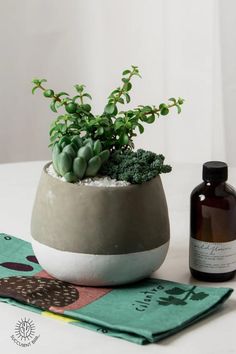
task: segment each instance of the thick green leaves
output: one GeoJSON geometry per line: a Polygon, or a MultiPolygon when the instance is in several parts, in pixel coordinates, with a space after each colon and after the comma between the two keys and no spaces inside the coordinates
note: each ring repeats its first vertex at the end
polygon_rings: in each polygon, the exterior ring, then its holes
{"type": "Polygon", "coordinates": [[[155,115],[153,114],[149,114],[151,115],[148,115],[144,118],[146,119],[143,119],[146,123],[151,124],[155,121],[155,115]]]}
{"type": "Polygon", "coordinates": [[[52,100],[51,104],[50,105],[51,110],[56,113],[57,113],[56,104],[56,100],[52,100]]]}
{"type": "Polygon", "coordinates": [[[103,135],[104,131],[104,128],[103,127],[99,127],[96,132],[96,136],[98,136],[103,135]]]}
{"type": "Polygon", "coordinates": [[[93,147],[94,152],[97,156],[102,150],[102,145],[100,141],[98,140],[96,140],[93,147]]]}
{"type": "Polygon", "coordinates": [[[59,174],[60,174],[57,162],[58,162],[58,155],[60,154],[61,150],[59,145],[57,144],[56,143],[53,147],[52,154],[52,158],[54,170],[59,174]]]}
{"type": "Polygon", "coordinates": [[[66,111],[71,114],[75,113],[77,109],[78,105],[76,103],[72,102],[70,103],[68,103],[65,107],[66,111]]]}
{"type": "Polygon", "coordinates": [[[80,136],[78,135],[76,136],[74,136],[71,141],[73,143],[78,147],[76,148],[80,148],[82,145],[82,140],[80,136]]]}
{"type": "Polygon", "coordinates": [[[36,93],[34,92],[40,87],[36,86],[32,88],[32,94],[36,93]]]}
{"type": "Polygon", "coordinates": [[[117,119],[115,122],[115,130],[118,130],[125,125],[125,121],[124,123],[123,119],[117,119]]]}
{"type": "Polygon", "coordinates": [[[129,141],[128,135],[126,133],[122,133],[119,138],[119,143],[122,145],[127,145],[129,141]]]}
{"type": "Polygon", "coordinates": [[[100,157],[98,156],[93,156],[88,162],[87,168],[85,173],[86,177],[95,177],[100,168],[102,164],[102,161],[100,157]]]}
{"type": "Polygon", "coordinates": [[[111,115],[115,112],[116,106],[115,104],[111,103],[110,103],[106,105],[104,111],[106,113],[110,115],[111,115]]]}
{"type": "Polygon", "coordinates": [[[60,175],[63,176],[68,172],[70,172],[72,168],[72,159],[71,155],[65,152],[62,152],[58,155],[57,160],[57,164],[60,175]]]}
{"type": "Polygon", "coordinates": [[[126,102],[129,103],[131,99],[130,98],[129,94],[127,93],[125,93],[126,102]]]}
{"type": "Polygon", "coordinates": [[[126,91],[130,91],[132,87],[132,86],[131,82],[127,82],[124,86],[124,88],[126,91]]]}
{"type": "Polygon", "coordinates": [[[71,141],[69,137],[67,136],[65,136],[61,138],[59,142],[59,145],[62,150],[66,145],[70,144],[71,141]]]}
{"type": "Polygon", "coordinates": [[[163,115],[163,116],[168,114],[169,113],[169,109],[165,107],[164,107],[160,110],[160,114],[163,115]]]}
{"type": "Polygon", "coordinates": [[[85,85],[77,85],[79,84],[75,85],[74,87],[78,93],[82,93],[85,87],[85,85]]]}
{"type": "Polygon", "coordinates": [[[108,159],[110,155],[110,154],[109,150],[105,150],[99,153],[99,157],[101,158],[102,163],[106,162],[108,159]]]}
{"type": "Polygon", "coordinates": [[[142,134],[144,132],[144,128],[143,125],[142,125],[139,123],[138,122],[138,126],[140,134],[142,134]]]}
{"type": "Polygon", "coordinates": [[[82,157],[87,161],[89,161],[93,155],[93,152],[91,146],[87,144],[87,145],[84,146],[79,149],[78,153],[78,157],[82,157]]]}
{"type": "Polygon", "coordinates": [[[68,144],[70,145],[66,145],[63,149],[63,152],[65,152],[69,154],[69,156],[70,154],[72,158],[76,157],[77,153],[75,149],[74,149],[72,144],[68,144]]]}
{"type": "Polygon", "coordinates": [[[73,166],[73,171],[76,176],[80,179],[82,179],[83,178],[87,167],[87,163],[84,157],[78,157],[74,159],[73,166]]]}
{"type": "MultiPolygon", "coordinates": [[[[118,111],[119,104],[123,105],[130,102],[130,91],[132,87],[131,79],[135,76],[140,76],[138,67],[132,64],[131,68],[123,71],[120,86],[115,88],[108,97],[108,101],[101,115],[93,115],[91,105],[86,103],[87,99],[91,99],[91,95],[85,91],[85,85],[74,85],[77,92],[75,96],[70,97],[68,93],[63,91],[56,93],[51,89],[45,88],[42,83],[47,81],[44,79],[33,78],[33,83],[32,94],[39,88],[45,97],[51,98],[50,103],[50,107],[53,112],[57,112],[60,107],[65,110],[64,114],[59,116],[54,121],[50,128],[50,146],[54,146],[58,142],[61,149],[60,153],[68,145],[64,152],[70,156],[74,156],[73,151],[78,151],[86,138],[92,138],[93,141],[88,144],[89,148],[83,147],[81,151],[82,157],[88,161],[92,158],[94,154],[107,156],[107,153],[101,151],[100,142],[104,149],[112,151],[121,149],[122,151],[128,148],[132,149],[134,145],[132,140],[136,135],[136,127],[141,135],[144,131],[144,126],[142,122],[152,124],[157,117],[167,115],[174,106],[179,114],[181,111],[181,107],[184,101],[181,97],[177,98],[172,97],[168,99],[168,103],[162,103],[158,106],[144,105],[140,105],[133,109],[118,111]],[[62,137],[69,137],[69,142],[61,140],[62,137]],[[94,143],[95,139],[99,139],[99,143],[94,143]],[[86,137],[81,140],[80,136],[86,137]]],[[[71,174],[68,178],[73,178],[71,174]]]]}
{"type": "Polygon", "coordinates": [[[63,176],[66,181],[70,183],[73,183],[77,181],[77,179],[76,175],[72,172],[68,172],[63,176]]]}
{"type": "Polygon", "coordinates": [[[69,96],[69,94],[65,92],[61,92],[57,94],[56,97],[60,97],[59,98],[64,95],[69,96]]]}
{"type": "Polygon", "coordinates": [[[83,97],[86,97],[92,100],[92,96],[90,94],[86,93],[85,94],[84,92],[83,97]]]}
{"type": "Polygon", "coordinates": [[[44,94],[45,97],[50,98],[54,96],[54,91],[50,89],[46,90],[45,90],[43,94],[44,94]]]}

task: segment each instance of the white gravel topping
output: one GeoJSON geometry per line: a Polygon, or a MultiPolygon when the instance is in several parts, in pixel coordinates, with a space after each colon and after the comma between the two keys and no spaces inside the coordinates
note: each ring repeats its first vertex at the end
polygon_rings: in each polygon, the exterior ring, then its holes
{"type": "MultiPolygon", "coordinates": [[[[111,179],[110,177],[106,176],[95,176],[97,177],[90,178],[86,178],[75,183],[74,184],[82,185],[86,185],[100,187],[119,187],[126,186],[130,185],[130,183],[126,181],[119,181],[115,179],[111,179]]],[[[66,182],[64,178],[58,175],[56,171],[54,170],[52,162],[47,169],[47,173],[53,177],[65,182],[66,182]]]]}

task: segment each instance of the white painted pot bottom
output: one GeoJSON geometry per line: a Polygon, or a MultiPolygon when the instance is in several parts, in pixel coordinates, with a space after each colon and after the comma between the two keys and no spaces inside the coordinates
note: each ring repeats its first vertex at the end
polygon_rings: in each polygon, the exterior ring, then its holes
{"type": "Polygon", "coordinates": [[[104,286],[124,284],[129,282],[133,282],[149,276],[154,271],[160,267],[164,260],[168,250],[169,242],[168,242],[157,248],[147,251],[124,254],[104,255],[97,255],[71,252],[58,250],[54,248],[47,246],[32,239],[32,246],[35,254],[42,268],[55,278],[68,282],[80,285],[93,286],[104,286]]]}

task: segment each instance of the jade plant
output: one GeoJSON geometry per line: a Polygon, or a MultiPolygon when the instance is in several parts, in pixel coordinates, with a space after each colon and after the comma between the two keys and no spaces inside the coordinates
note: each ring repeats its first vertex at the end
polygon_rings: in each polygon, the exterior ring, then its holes
{"type": "Polygon", "coordinates": [[[43,79],[34,79],[32,93],[34,94],[36,90],[41,90],[44,96],[50,100],[50,108],[55,113],[62,111],[52,123],[49,131],[50,139],[50,146],[53,152],[52,157],[54,169],[70,183],[86,177],[93,177],[99,174],[105,174],[111,177],[126,180],[132,183],[142,183],[163,172],[167,172],[171,170],[170,166],[163,164],[165,156],[143,151],[135,152],[133,139],[139,130],[140,135],[144,132],[144,123],[153,124],[158,117],[167,115],[174,106],[179,114],[184,100],[180,98],[169,98],[168,102],[157,105],[140,105],[134,108],[120,109],[119,107],[131,101],[130,92],[132,88],[132,77],[141,77],[137,66],[131,66],[131,68],[122,72],[122,84],[110,93],[102,113],[97,115],[92,112],[92,108],[88,101],[92,99],[91,95],[85,91],[85,86],[77,84],[74,86],[76,93],[73,97],[64,91],[56,93],[53,89],[45,87],[47,80],[43,79]],[[138,177],[137,171],[150,171],[150,173],[145,173],[143,177],[138,177]],[[136,166],[134,175],[132,178],[132,162],[136,166]],[[128,166],[126,173],[121,171],[128,166]]]}

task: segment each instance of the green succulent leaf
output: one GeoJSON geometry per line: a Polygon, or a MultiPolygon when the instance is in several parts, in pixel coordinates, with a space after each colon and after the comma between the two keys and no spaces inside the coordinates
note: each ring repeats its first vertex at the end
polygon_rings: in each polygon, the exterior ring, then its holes
{"type": "Polygon", "coordinates": [[[129,139],[127,134],[126,133],[122,133],[119,138],[119,143],[122,145],[127,145],[129,143],[129,139]]]}
{"type": "Polygon", "coordinates": [[[152,115],[148,115],[147,118],[146,116],[144,121],[149,124],[152,124],[155,120],[155,115],[154,114],[150,114],[152,115]]]}
{"type": "Polygon", "coordinates": [[[102,163],[106,162],[109,158],[110,154],[109,150],[103,150],[103,151],[99,153],[99,157],[101,158],[102,163]]]}
{"type": "Polygon", "coordinates": [[[102,150],[102,145],[100,141],[101,140],[97,140],[94,142],[94,146],[93,149],[95,154],[98,155],[102,150]]]}
{"type": "Polygon", "coordinates": [[[67,136],[65,136],[61,138],[59,142],[59,145],[62,150],[66,145],[67,145],[71,143],[71,141],[69,137],[67,136]]]}
{"type": "Polygon", "coordinates": [[[78,93],[82,93],[85,87],[85,85],[77,85],[79,84],[75,85],[74,87],[78,93]]]}
{"type": "Polygon", "coordinates": [[[40,84],[40,80],[36,78],[35,77],[32,81],[32,83],[33,83],[37,85],[38,85],[40,84]]]}
{"type": "Polygon", "coordinates": [[[119,98],[118,101],[119,103],[124,104],[125,102],[123,98],[119,98]]]}
{"type": "Polygon", "coordinates": [[[129,94],[127,93],[125,93],[126,102],[129,103],[131,99],[129,94]]]}
{"type": "Polygon", "coordinates": [[[142,125],[139,123],[138,122],[138,126],[140,134],[142,134],[144,132],[144,128],[143,125],[142,125]]]}
{"type": "Polygon", "coordinates": [[[93,154],[93,151],[91,146],[87,144],[87,145],[81,147],[78,151],[77,155],[78,157],[82,157],[87,161],[88,161],[92,158],[93,154]]]}
{"type": "Polygon", "coordinates": [[[180,114],[181,113],[181,109],[180,105],[176,105],[177,109],[177,113],[180,114]]]}
{"type": "MultiPolygon", "coordinates": [[[[51,89],[45,88],[43,84],[47,80],[36,78],[32,80],[33,84],[32,93],[39,89],[46,98],[50,98],[49,104],[52,111],[56,113],[59,108],[63,106],[67,114],[58,117],[51,126],[49,131],[50,139],[50,145],[52,149],[56,142],[60,142],[61,149],[70,144],[71,146],[64,150],[72,157],[72,150],[77,150],[82,148],[81,140],[78,138],[78,143],[71,140],[75,136],[83,136],[82,141],[90,137],[93,141],[99,139],[104,149],[113,152],[119,150],[125,151],[134,149],[133,139],[136,135],[137,130],[141,135],[144,131],[144,127],[143,122],[150,124],[154,122],[157,117],[167,115],[172,108],[176,107],[178,113],[180,113],[184,100],[180,97],[176,99],[173,97],[169,98],[167,103],[162,103],[159,105],[140,105],[132,109],[118,111],[117,104],[129,104],[131,99],[129,94],[133,84],[132,80],[136,76],[141,77],[137,66],[133,65],[131,67],[123,71],[120,86],[111,91],[105,106],[104,110],[101,115],[93,115],[91,105],[86,103],[86,99],[92,99],[91,95],[85,91],[85,85],[77,83],[74,87],[76,91],[76,95],[71,97],[68,93],[63,91],[55,92],[51,89]],[[61,142],[61,138],[65,136],[69,137],[70,142],[61,142]]],[[[92,154],[88,161],[93,157],[93,143],[88,144],[92,150],[92,154]]],[[[99,156],[102,151],[98,152],[96,156],[99,156]]]]}
{"type": "Polygon", "coordinates": [[[74,136],[71,140],[71,142],[75,144],[76,145],[78,149],[82,146],[82,140],[80,136],[78,135],[74,136]]]}
{"type": "Polygon", "coordinates": [[[51,104],[50,105],[51,110],[56,113],[57,113],[56,104],[56,100],[52,100],[51,104]]]}
{"type": "Polygon", "coordinates": [[[73,171],[76,176],[81,180],[84,176],[87,167],[87,163],[85,158],[82,157],[78,157],[74,159],[73,166],[73,171]]]}
{"type": "Polygon", "coordinates": [[[130,91],[132,89],[132,85],[131,82],[127,82],[124,86],[124,88],[126,91],[130,91]]]}
{"type": "Polygon", "coordinates": [[[77,154],[77,151],[74,149],[72,144],[68,144],[70,145],[66,145],[63,149],[63,152],[65,152],[69,154],[72,158],[75,158],[77,154]]]}
{"type": "Polygon", "coordinates": [[[35,92],[39,87],[40,86],[34,86],[32,89],[32,94],[36,93],[35,92]]]}
{"type": "Polygon", "coordinates": [[[57,97],[60,97],[64,95],[69,96],[69,94],[65,92],[61,92],[57,94],[57,97]]]}
{"type": "Polygon", "coordinates": [[[178,104],[181,105],[184,103],[184,99],[182,98],[178,98],[178,104]]]}
{"type": "Polygon", "coordinates": [[[72,167],[72,160],[73,162],[71,155],[65,152],[61,152],[58,156],[57,161],[57,165],[61,176],[64,176],[66,173],[71,171],[72,167]]]}
{"type": "Polygon", "coordinates": [[[111,115],[115,112],[116,106],[115,104],[111,103],[110,103],[106,105],[104,111],[106,113],[110,115],[111,115]]]}
{"type": "Polygon", "coordinates": [[[129,81],[129,79],[127,78],[122,78],[122,80],[124,83],[128,83],[129,81]]]}
{"type": "Polygon", "coordinates": [[[88,165],[85,173],[86,177],[92,177],[96,176],[102,164],[102,160],[101,160],[100,156],[94,156],[88,161],[88,165]]]}
{"type": "Polygon", "coordinates": [[[99,127],[96,132],[96,136],[98,136],[103,135],[104,131],[104,128],[103,127],[99,127]]]}
{"type": "Polygon", "coordinates": [[[84,92],[83,97],[86,97],[92,100],[92,96],[90,94],[86,93],[85,94],[84,92]]]}
{"type": "Polygon", "coordinates": [[[115,123],[115,130],[119,130],[120,128],[124,126],[124,124],[125,124],[123,120],[116,120],[115,123]]]}
{"type": "Polygon", "coordinates": [[[77,182],[77,178],[75,174],[72,172],[68,172],[63,176],[66,181],[70,183],[73,183],[77,182]]]}
{"type": "Polygon", "coordinates": [[[131,73],[131,71],[129,70],[124,70],[122,74],[122,75],[126,75],[131,73]]]}
{"type": "Polygon", "coordinates": [[[161,116],[162,114],[163,116],[168,114],[169,113],[169,109],[164,107],[163,107],[160,112],[161,116]]]}

